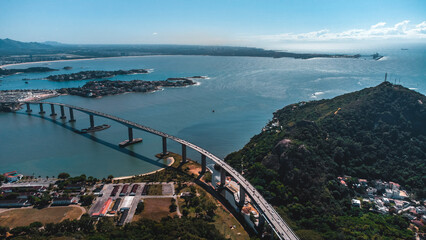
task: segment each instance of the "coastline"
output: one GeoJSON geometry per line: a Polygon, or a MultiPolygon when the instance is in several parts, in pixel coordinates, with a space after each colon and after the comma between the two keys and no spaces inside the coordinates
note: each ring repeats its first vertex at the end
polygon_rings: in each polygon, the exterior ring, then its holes
{"type": "MultiPolygon", "coordinates": [[[[111,180],[114,181],[112,182],[126,179],[130,179],[134,177],[139,177],[148,175],[156,173],[165,169],[167,167],[165,167],[157,170],[142,174],[137,175],[125,176],[120,177],[116,177],[111,180]]],[[[168,167],[172,166],[175,161],[174,157],[169,157],[166,159],[170,159],[170,163],[166,166],[168,167]]]]}
{"type": "MultiPolygon", "coordinates": [[[[89,60],[105,59],[114,58],[121,58],[138,57],[142,57],[140,56],[119,56],[115,57],[100,57],[82,58],[68,59],[60,60],[56,60],[40,61],[28,62],[16,63],[10,64],[0,65],[0,68],[12,66],[16,66],[21,65],[28,64],[45,63],[60,62],[76,61],[89,60]]],[[[148,56],[154,56],[152,55],[145,55],[148,56]]]]}
{"type": "MultiPolygon", "coordinates": [[[[25,64],[29,64],[59,62],[75,61],[84,60],[95,60],[99,59],[120,58],[145,57],[148,56],[207,56],[214,57],[218,56],[229,57],[255,57],[278,58],[290,58],[307,60],[311,59],[324,58],[360,58],[353,55],[325,54],[326,56],[323,54],[301,54],[304,55],[312,55],[306,58],[302,57],[290,56],[282,56],[278,57],[270,56],[256,56],[236,55],[238,56],[232,55],[219,55],[197,54],[148,54],[146,55],[124,56],[99,57],[86,57],[69,59],[57,60],[37,61],[31,62],[27,62],[8,64],[0,65],[0,68],[12,66],[16,66],[25,64]]],[[[291,53],[289,54],[302,55],[297,53],[291,53]]]]}

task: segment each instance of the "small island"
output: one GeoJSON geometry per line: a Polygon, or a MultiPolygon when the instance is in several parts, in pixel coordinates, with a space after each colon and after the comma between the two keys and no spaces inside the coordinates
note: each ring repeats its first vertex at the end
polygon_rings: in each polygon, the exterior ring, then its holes
{"type": "Polygon", "coordinates": [[[61,94],[77,95],[79,96],[92,98],[105,96],[110,95],[115,95],[130,92],[151,92],[155,91],[160,90],[164,87],[183,87],[193,85],[197,83],[188,78],[171,78],[177,80],[171,80],[170,79],[163,81],[145,81],[141,80],[123,81],[110,81],[112,80],[92,81],[88,82],[81,87],[75,88],[66,88],[58,89],[57,92],[61,94]]]}
{"type": "Polygon", "coordinates": [[[132,70],[128,70],[106,71],[83,71],[76,73],[67,74],[55,75],[51,75],[46,78],[47,79],[51,81],[59,81],[57,82],[66,81],[86,80],[91,79],[97,79],[113,77],[117,75],[143,74],[148,72],[148,70],[144,69],[133,69],[132,70]]]}
{"type": "Polygon", "coordinates": [[[31,68],[21,69],[6,69],[0,68],[0,76],[6,76],[21,73],[39,73],[44,72],[57,71],[57,69],[54,69],[46,67],[29,67],[31,68]]]}

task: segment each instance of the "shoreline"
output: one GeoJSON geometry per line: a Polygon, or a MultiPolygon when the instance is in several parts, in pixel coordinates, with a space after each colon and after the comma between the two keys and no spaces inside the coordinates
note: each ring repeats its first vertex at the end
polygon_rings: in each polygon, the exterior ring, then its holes
{"type": "MultiPolygon", "coordinates": [[[[131,178],[144,176],[156,173],[165,169],[166,167],[155,170],[147,173],[135,175],[127,176],[116,177],[112,179],[113,182],[116,181],[128,179],[132,179],[131,178]]],[[[166,166],[168,167],[172,166],[175,161],[174,157],[169,157],[166,159],[170,159],[171,162],[166,166]]]]}
{"type": "MultiPolygon", "coordinates": [[[[214,55],[196,54],[192,55],[180,54],[147,54],[147,55],[125,56],[100,57],[92,57],[68,59],[56,60],[38,61],[17,63],[0,65],[0,68],[12,66],[16,66],[26,64],[46,63],[57,62],[77,61],[84,60],[95,60],[99,59],[120,58],[144,57],[155,56],[205,56],[216,57],[220,56],[225,57],[259,57],[274,58],[276,57],[268,56],[247,56],[243,55],[239,56],[227,55],[214,55]]],[[[357,57],[353,57],[356,55],[349,55],[341,54],[343,55],[335,54],[327,54],[330,56],[313,56],[306,58],[300,58],[292,56],[287,56],[277,57],[280,58],[290,58],[306,60],[312,59],[323,58],[350,58],[348,59],[359,58],[357,57]]],[[[291,53],[296,55],[299,53],[291,53]]],[[[317,55],[315,54],[307,54],[310,55],[317,55]]]]}
{"type": "MultiPolygon", "coordinates": [[[[16,63],[10,64],[0,65],[0,68],[12,66],[15,66],[27,64],[48,63],[57,62],[63,62],[74,61],[91,60],[105,59],[114,58],[120,58],[139,57],[144,57],[142,56],[117,56],[115,57],[99,57],[81,58],[70,59],[56,60],[39,61],[29,62],[16,63]]],[[[144,55],[147,56],[156,56],[154,55],[144,55]]]]}

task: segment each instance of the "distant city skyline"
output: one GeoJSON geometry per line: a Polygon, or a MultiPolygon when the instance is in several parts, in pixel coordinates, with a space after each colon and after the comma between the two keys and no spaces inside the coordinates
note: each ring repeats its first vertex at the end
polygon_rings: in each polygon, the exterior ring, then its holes
{"type": "Polygon", "coordinates": [[[68,0],[61,1],[45,0],[38,1],[22,0],[2,0],[2,6],[0,10],[0,38],[9,38],[20,41],[35,42],[54,41],[75,44],[188,44],[249,46],[279,49],[281,45],[298,44],[311,44],[336,43],[343,44],[360,42],[364,43],[403,42],[426,42],[426,0],[402,1],[392,0],[388,1],[324,1],[310,0],[301,2],[297,1],[245,1],[239,0],[227,1],[223,0],[206,2],[193,0],[177,1],[170,0],[158,1],[126,1],[96,0],[89,1],[79,0],[72,1],[68,0]]]}

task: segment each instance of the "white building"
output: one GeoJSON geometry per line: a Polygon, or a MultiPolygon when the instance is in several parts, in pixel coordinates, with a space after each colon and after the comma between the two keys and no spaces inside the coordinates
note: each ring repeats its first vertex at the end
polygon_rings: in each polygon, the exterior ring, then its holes
{"type": "Polygon", "coordinates": [[[361,205],[361,201],[357,199],[352,199],[351,202],[353,207],[359,207],[360,209],[361,205]]]}
{"type": "Polygon", "coordinates": [[[133,199],[134,201],[134,196],[127,196],[125,197],[124,198],[124,199],[120,209],[120,211],[123,211],[127,209],[131,209],[130,208],[132,205],[133,199]]]}
{"type": "Polygon", "coordinates": [[[368,187],[366,190],[366,191],[369,196],[373,196],[376,195],[377,191],[377,189],[372,187],[368,187]]]}

